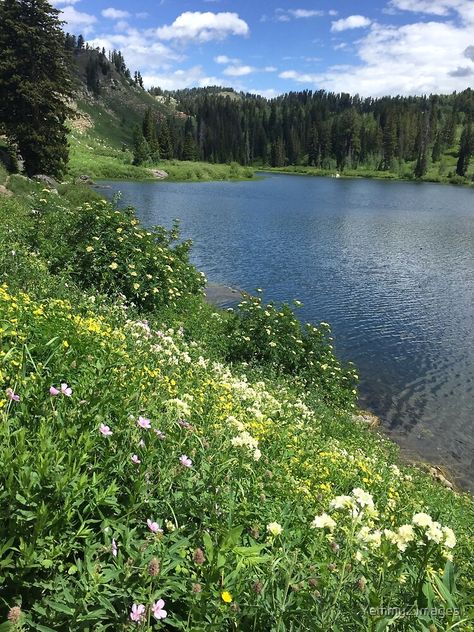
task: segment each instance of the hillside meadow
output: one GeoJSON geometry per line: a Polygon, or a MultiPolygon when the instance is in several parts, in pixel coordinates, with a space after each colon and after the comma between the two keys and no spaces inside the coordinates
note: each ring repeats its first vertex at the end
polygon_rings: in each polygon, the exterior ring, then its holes
{"type": "Polygon", "coordinates": [[[178,227],[144,229],[132,209],[120,211],[88,188],[64,184],[57,194],[24,179],[12,179],[15,197],[0,198],[0,630],[66,631],[179,630],[191,632],[258,631],[395,631],[474,630],[473,500],[469,495],[440,486],[417,466],[402,463],[395,445],[357,419],[357,368],[341,364],[334,355],[329,324],[301,324],[297,317],[298,305],[268,304],[261,292],[244,297],[238,311],[219,311],[204,302],[205,277],[188,262],[190,243],[180,240],[178,227]]]}

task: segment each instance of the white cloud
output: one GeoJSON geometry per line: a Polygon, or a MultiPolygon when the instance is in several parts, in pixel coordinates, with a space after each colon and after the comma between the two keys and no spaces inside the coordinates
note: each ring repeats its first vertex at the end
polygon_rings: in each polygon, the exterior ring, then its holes
{"type": "Polygon", "coordinates": [[[230,35],[234,35],[245,36],[249,34],[249,28],[246,22],[240,18],[237,13],[225,12],[218,13],[206,12],[188,12],[183,13],[170,25],[166,25],[157,29],[156,32],[159,38],[165,40],[193,40],[201,43],[216,40],[221,40],[230,35]]]}
{"type": "Polygon", "coordinates": [[[207,76],[201,66],[195,66],[188,69],[181,69],[165,73],[143,74],[143,79],[145,87],[158,86],[166,90],[175,90],[198,86],[203,87],[213,85],[221,85],[222,81],[215,77],[207,76]]]}
{"type": "Polygon", "coordinates": [[[389,10],[396,11],[407,11],[419,13],[423,13],[441,17],[448,16],[454,13],[458,13],[462,20],[474,24],[474,4],[473,0],[391,0],[389,6],[389,10]]]}
{"type": "Polygon", "coordinates": [[[264,73],[265,72],[276,72],[278,70],[277,67],[273,66],[267,66],[263,68],[264,73]]]}
{"type": "Polygon", "coordinates": [[[339,12],[336,10],[329,10],[328,13],[329,16],[333,17],[337,16],[339,12]]]}
{"type": "Polygon", "coordinates": [[[337,51],[338,50],[342,50],[346,48],[347,47],[347,43],[345,42],[340,42],[342,43],[335,44],[333,48],[337,51]]]}
{"type": "Polygon", "coordinates": [[[224,69],[223,74],[227,76],[238,77],[247,75],[253,73],[257,71],[257,69],[251,66],[247,65],[236,65],[230,66],[224,69]]]}
{"type": "Polygon", "coordinates": [[[320,76],[312,74],[306,73],[301,73],[295,70],[282,71],[278,76],[283,79],[290,79],[300,83],[308,83],[312,84],[318,82],[320,76]]]}
{"type": "Polygon", "coordinates": [[[214,56],[214,61],[218,64],[238,64],[240,63],[240,59],[236,58],[231,58],[225,55],[219,55],[215,57],[214,56]]]}
{"type": "Polygon", "coordinates": [[[93,25],[97,22],[97,18],[93,15],[83,12],[78,11],[72,6],[69,4],[61,8],[60,19],[66,23],[64,26],[64,30],[69,30],[73,32],[82,32],[85,36],[93,31],[93,25]]]}
{"type": "Polygon", "coordinates": [[[463,51],[463,55],[468,59],[469,59],[474,62],[474,45],[470,45],[463,51]]]}
{"type": "Polygon", "coordinates": [[[102,16],[107,18],[114,19],[123,19],[129,17],[130,17],[130,12],[121,10],[110,7],[101,11],[102,16]]]}
{"type": "Polygon", "coordinates": [[[143,72],[151,73],[157,69],[170,68],[170,63],[181,62],[186,58],[161,42],[157,41],[155,36],[146,31],[129,28],[125,33],[102,34],[93,39],[89,43],[94,47],[104,48],[107,50],[120,49],[123,54],[127,64],[132,69],[139,68],[143,72]]]}
{"type": "Polygon", "coordinates": [[[289,9],[288,13],[297,19],[316,17],[324,16],[324,11],[319,10],[297,9],[289,9]]]}
{"type": "Polygon", "coordinates": [[[345,30],[366,27],[371,24],[371,20],[365,16],[359,15],[352,15],[348,17],[332,22],[331,31],[334,32],[340,32],[345,30]]]}
{"type": "Polygon", "coordinates": [[[282,92],[281,90],[279,91],[273,88],[269,88],[265,89],[254,89],[247,91],[251,94],[259,95],[265,97],[269,99],[272,99],[283,93],[282,92]]]}
{"type": "Polygon", "coordinates": [[[50,0],[50,2],[53,6],[57,7],[62,6],[69,6],[77,4],[81,0],[50,0]]]}

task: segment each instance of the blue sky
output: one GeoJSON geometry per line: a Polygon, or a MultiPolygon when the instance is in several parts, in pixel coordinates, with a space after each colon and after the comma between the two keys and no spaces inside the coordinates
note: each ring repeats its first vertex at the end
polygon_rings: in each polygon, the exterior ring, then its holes
{"type": "Polygon", "coordinates": [[[65,29],[77,34],[82,33],[94,46],[121,49],[131,70],[140,70],[147,86],[158,85],[165,89],[212,85],[222,85],[270,96],[293,90],[322,89],[376,97],[387,94],[447,93],[474,85],[474,0],[299,0],[181,0],[54,0],[53,4],[63,11],[62,18],[67,22],[65,29]]]}

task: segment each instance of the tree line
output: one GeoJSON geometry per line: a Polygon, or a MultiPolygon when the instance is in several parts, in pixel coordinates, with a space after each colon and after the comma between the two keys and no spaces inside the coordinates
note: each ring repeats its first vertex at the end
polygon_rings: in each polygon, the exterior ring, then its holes
{"type": "Polygon", "coordinates": [[[417,178],[425,175],[431,163],[437,163],[443,169],[443,153],[450,152],[458,157],[456,169],[458,175],[465,176],[474,150],[473,122],[474,116],[474,93],[471,89],[445,96],[363,98],[321,91],[292,92],[271,100],[250,94],[238,94],[227,88],[214,87],[165,93],[157,87],[150,90],[151,94],[168,96],[177,102],[177,109],[186,115],[185,122],[178,126],[157,121],[157,128],[164,124],[172,128],[173,156],[181,158],[186,154],[208,162],[238,162],[244,165],[261,164],[277,167],[303,164],[341,171],[363,167],[384,171],[396,171],[409,166],[417,178]]]}

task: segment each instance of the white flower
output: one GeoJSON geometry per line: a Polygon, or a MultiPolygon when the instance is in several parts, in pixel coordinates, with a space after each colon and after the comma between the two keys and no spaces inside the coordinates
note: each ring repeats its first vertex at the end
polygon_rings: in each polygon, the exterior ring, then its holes
{"type": "Polygon", "coordinates": [[[454,533],[452,529],[448,527],[444,527],[443,529],[445,536],[445,540],[444,545],[449,548],[453,548],[456,544],[456,538],[454,533]]]}
{"type": "Polygon", "coordinates": [[[336,523],[328,514],[324,513],[319,516],[316,516],[312,522],[311,525],[312,528],[327,528],[332,530],[336,527],[336,523]]]}
{"type": "Polygon", "coordinates": [[[283,529],[281,525],[276,522],[272,522],[267,525],[267,531],[274,537],[276,537],[282,533],[283,529]]]}
{"type": "Polygon", "coordinates": [[[433,541],[438,544],[443,540],[444,535],[441,526],[438,522],[433,522],[429,527],[426,532],[426,536],[429,540],[433,541]]]}
{"type": "Polygon", "coordinates": [[[260,450],[260,449],[257,448],[254,452],[253,457],[255,461],[257,461],[261,458],[262,454],[260,450]]]}
{"type": "Polygon", "coordinates": [[[371,532],[369,527],[365,526],[360,529],[360,530],[356,537],[363,542],[372,548],[379,548],[381,544],[381,532],[378,530],[371,532]]]}
{"type": "Polygon", "coordinates": [[[349,496],[345,495],[335,497],[331,502],[329,506],[334,509],[353,508],[354,500],[349,496]]]}
{"type": "Polygon", "coordinates": [[[352,490],[352,494],[357,501],[361,507],[368,506],[373,507],[374,504],[372,495],[365,491],[360,488],[356,488],[352,490]]]}
{"type": "Polygon", "coordinates": [[[414,515],[412,521],[416,526],[424,527],[428,527],[431,526],[432,522],[433,522],[431,516],[425,513],[421,512],[414,515]]]}
{"type": "Polygon", "coordinates": [[[400,476],[400,470],[397,465],[393,464],[389,467],[396,476],[400,476]]]}

